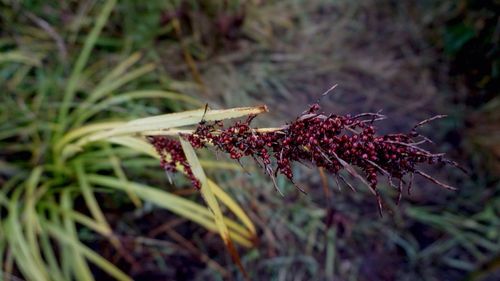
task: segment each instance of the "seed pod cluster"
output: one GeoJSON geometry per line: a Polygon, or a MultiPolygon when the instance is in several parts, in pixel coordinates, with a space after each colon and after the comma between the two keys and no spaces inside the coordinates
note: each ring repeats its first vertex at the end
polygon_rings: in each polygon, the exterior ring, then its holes
{"type": "Polygon", "coordinates": [[[183,151],[180,141],[170,138],[166,136],[152,136],[147,138],[155,148],[157,152],[160,156],[160,165],[165,171],[173,173],[177,171],[177,166],[181,167],[188,178],[191,182],[194,187],[198,189],[201,188],[201,184],[199,180],[195,177],[183,151]]]}
{"type": "MultiPolygon", "coordinates": [[[[233,159],[240,161],[241,157],[252,157],[275,182],[275,177],[280,173],[293,182],[293,175],[291,164],[295,162],[306,163],[322,168],[352,187],[344,178],[340,172],[344,170],[364,182],[379,199],[377,188],[379,174],[385,176],[390,184],[398,190],[400,195],[405,182],[404,177],[410,175],[407,183],[409,191],[414,174],[418,174],[445,188],[453,188],[416,169],[418,164],[455,163],[445,159],[442,154],[433,154],[418,146],[430,140],[417,133],[416,128],[435,118],[422,121],[408,133],[377,135],[374,123],[385,117],[376,113],[366,113],[353,116],[321,113],[319,105],[314,104],[293,121],[277,130],[262,130],[250,128],[251,122],[255,116],[251,116],[244,121],[239,121],[226,128],[221,121],[211,122],[201,122],[193,133],[181,135],[196,148],[212,146],[217,150],[227,154],[233,159]],[[393,183],[393,179],[400,181],[398,187],[393,183]]],[[[187,175],[194,181],[192,174],[178,143],[165,137],[152,137],[152,143],[162,157],[162,166],[171,170],[177,164],[183,165],[187,175]],[[171,155],[170,161],[165,160],[167,154],[171,155]]]]}

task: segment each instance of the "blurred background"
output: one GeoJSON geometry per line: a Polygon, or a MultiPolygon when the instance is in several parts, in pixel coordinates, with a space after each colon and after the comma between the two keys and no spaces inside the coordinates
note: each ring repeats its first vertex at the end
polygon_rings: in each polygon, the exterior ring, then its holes
{"type": "MultiPolygon", "coordinates": [[[[469,171],[469,176],[451,167],[440,167],[429,171],[433,176],[459,188],[457,192],[447,191],[425,181],[416,180],[411,195],[405,194],[400,205],[395,205],[397,194],[385,185],[380,188],[387,203],[383,218],[378,215],[375,199],[367,192],[338,189],[333,178],[322,178],[318,170],[295,166],[296,182],[309,193],[303,195],[284,179],[278,181],[285,194],[284,199],[276,192],[269,178],[249,162],[250,174],[234,170],[211,169],[206,172],[237,201],[257,226],[258,240],[253,248],[237,248],[251,280],[500,280],[500,1],[462,0],[424,1],[224,0],[117,1],[105,21],[99,15],[108,2],[92,0],[70,1],[15,1],[1,0],[0,9],[0,183],[5,191],[12,179],[48,161],[56,110],[61,106],[65,86],[95,24],[103,25],[76,86],[75,101],[82,100],[113,67],[139,52],[138,70],[126,85],[109,91],[113,95],[138,89],[160,89],[178,93],[173,99],[134,100],[108,107],[93,119],[135,118],[196,108],[208,103],[213,109],[266,104],[271,112],[257,118],[255,125],[270,127],[292,120],[335,83],[338,87],[320,102],[324,111],[342,114],[381,111],[390,118],[378,124],[381,132],[407,131],[420,121],[438,114],[447,114],[447,118],[430,123],[422,131],[436,143],[430,151],[442,151],[469,171]],[[325,196],[324,185],[329,187],[329,196],[325,196]]],[[[114,233],[122,238],[127,255],[116,253],[107,240],[83,227],[75,229],[80,240],[136,280],[244,280],[217,235],[167,211],[146,204],[138,210],[126,196],[103,194],[99,203],[114,233]]],[[[188,183],[176,178],[171,186],[157,162],[130,159],[123,168],[129,179],[150,184],[187,198],[199,199],[188,183]]],[[[97,268],[91,268],[95,280],[114,280],[97,268]]],[[[9,261],[9,250],[0,245],[3,260],[9,261]]],[[[80,199],[74,198],[75,209],[84,209],[80,199]]],[[[23,279],[12,264],[8,272],[23,279]]],[[[216,160],[214,153],[205,153],[203,157],[216,160]]]]}

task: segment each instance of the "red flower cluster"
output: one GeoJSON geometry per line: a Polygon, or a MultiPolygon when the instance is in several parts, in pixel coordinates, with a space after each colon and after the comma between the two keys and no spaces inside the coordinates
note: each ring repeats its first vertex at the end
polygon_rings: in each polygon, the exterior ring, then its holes
{"type": "MultiPolygon", "coordinates": [[[[221,121],[211,123],[201,122],[192,134],[183,135],[196,149],[211,145],[238,161],[242,157],[251,156],[275,182],[276,174],[284,174],[293,184],[293,175],[291,167],[292,162],[310,163],[327,171],[339,178],[346,184],[352,187],[339,172],[343,169],[366,184],[378,198],[377,186],[379,174],[386,176],[390,184],[401,193],[405,175],[410,175],[408,182],[409,191],[414,174],[418,174],[445,188],[454,189],[434,179],[416,168],[416,164],[423,163],[433,164],[440,163],[454,163],[443,158],[443,154],[433,154],[419,147],[419,145],[430,141],[416,132],[417,127],[441,116],[429,119],[419,123],[410,133],[405,134],[375,135],[374,122],[383,119],[382,115],[374,113],[366,113],[353,116],[326,115],[319,112],[320,106],[316,104],[300,115],[296,120],[277,130],[268,131],[252,129],[249,125],[255,116],[250,116],[247,120],[238,122],[226,128],[221,121]],[[393,178],[399,181],[398,187],[393,184],[393,178]],[[353,166],[362,171],[360,175],[353,166]]],[[[152,142],[162,157],[162,166],[172,171],[177,163],[182,165],[193,182],[196,182],[186,161],[178,142],[164,137],[152,137],[152,142]],[[171,155],[171,161],[164,160],[167,153],[171,155]]]]}

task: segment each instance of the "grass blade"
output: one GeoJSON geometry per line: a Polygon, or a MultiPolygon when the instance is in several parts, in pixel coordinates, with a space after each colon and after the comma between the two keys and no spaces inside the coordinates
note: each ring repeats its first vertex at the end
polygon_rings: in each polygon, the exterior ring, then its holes
{"type": "Polygon", "coordinates": [[[74,122],[74,126],[79,126],[91,117],[99,112],[110,108],[111,106],[131,101],[135,99],[155,98],[159,98],[173,100],[197,106],[201,106],[201,103],[195,99],[183,94],[172,92],[156,90],[144,90],[140,91],[134,91],[121,94],[109,98],[82,111],[75,115],[76,121],[74,122]]]}
{"type": "Polygon", "coordinates": [[[53,280],[58,281],[64,281],[66,280],[63,276],[62,272],[56,258],[56,256],[53,249],[55,248],[51,244],[48,236],[45,232],[41,232],[39,237],[40,237],[41,248],[43,255],[45,258],[47,262],[48,267],[47,268],[50,273],[50,276],[53,280]]]}
{"type": "MultiPolygon", "coordinates": [[[[119,158],[113,153],[111,148],[109,144],[107,145],[106,146],[106,152],[108,152],[109,158],[109,162],[110,162],[112,166],[116,176],[124,183],[124,186],[129,186],[126,184],[128,180],[122,168],[119,158]]],[[[134,206],[138,208],[142,206],[142,204],[139,198],[133,193],[128,190],[126,192],[129,198],[132,202],[134,206]]]]}
{"type": "Polygon", "coordinates": [[[86,204],[92,216],[98,223],[104,229],[109,229],[108,235],[111,235],[111,230],[100,208],[94,195],[91,187],[87,180],[87,178],[84,172],[82,163],[79,161],[75,161],[75,169],[80,188],[86,204]]]}
{"type": "Polygon", "coordinates": [[[19,269],[25,278],[32,280],[48,280],[48,275],[43,264],[36,260],[32,254],[35,249],[32,249],[24,234],[21,224],[19,223],[21,220],[18,211],[19,206],[18,203],[20,202],[19,198],[23,188],[17,188],[14,192],[9,203],[9,214],[3,226],[7,238],[11,248],[13,257],[19,269]]]}
{"type": "Polygon", "coordinates": [[[104,130],[111,129],[124,124],[124,122],[105,122],[101,123],[98,123],[85,126],[79,128],[71,131],[67,133],[60,139],[58,141],[55,145],[55,152],[59,152],[64,151],[64,146],[74,140],[82,137],[86,135],[104,130]]]}
{"type": "Polygon", "coordinates": [[[108,94],[117,89],[147,73],[152,71],[156,68],[154,64],[147,64],[135,70],[134,70],[115,80],[108,83],[103,83],[100,87],[96,87],[89,95],[87,99],[80,104],[78,108],[74,113],[75,118],[80,115],[94,105],[94,103],[108,94]]]}
{"type": "Polygon", "coordinates": [[[201,187],[200,191],[203,198],[214,215],[215,222],[220,235],[222,238],[233,260],[237,265],[246,278],[247,274],[242,264],[239,256],[229,236],[229,232],[223,218],[222,212],[212,189],[213,186],[208,184],[204,171],[193,148],[189,142],[180,137],[179,137],[183,150],[187,160],[190,165],[194,175],[201,183],[201,187]]]}
{"type": "MultiPolygon", "coordinates": [[[[182,197],[154,188],[146,185],[130,182],[127,183],[128,187],[124,187],[122,182],[117,179],[112,177],[91,174],[87,176],[90,183],[123,191],[128,190],[134,193],[144,201],[148,201],[168,210],[180,216],[199,224],[207,229],[211,231],[218,231],[214,222],[213,215],[207,208],[182,197]]],[[[252,243],[249,239],[253,236],[247,229],[229,218],[223,218],[230,230],[229,234],[234,241],[245,247],[251,247],[252,243]]]]}
{"type": "Polygon", "coordinates": [[[215,196],[235,214],[237,218],[241,220],[241,221],[254,236],[257,233],[254,225],[250,219],[239,205],[221,188],[214,182],[207,178],[207,183],[211,188],[215,196]]]}
{"type": "Polygon", "coordinates": [[[195,110],[156,116],[133,120],[119,127],[105,132],[97,133],[90,137],[88,141],[95,141],[115,136],[139,133],[145,131],[164,130],[197,124],[202,120],[211,121],[235,118],[267,112],[267,106],[257,106],[255,107],[244,107],[221,110],[210,110],[206,111],[205,108],[195,110]]]}
{"type": "Polygon", "coordinates": [[[141,53],[137,52],[131,55],[120,63],[103,78],[97,88],[101,88],[101,85],[106,84],[122,75],[132,66],[141,59],[142,55],[141,53]]]}
{"type": "Polygon", "coordinates": [[[86,258],[102,269],[116,279],[122,281],[131,281],[133,280],[122,271],[99,255],[77,240],[66,234],[67,233],[56,225],[51,223],[47,221],[43,221],[41,224],[44,229],[53,237],[57,240],[70,246],[86,258]]]}
{"type": "Polygon", "coordinates": [[[76,92],[79,77],[89,58],[91,52],[110,14],[116,3],[116,0],[108,0],[102,8],[101,12],[97,18],[96,23],[87,37],[82,50],[74,66],[66,87],[61,107],[59,112],[58,121],[64,125],[60,128],[61,132],[64,128],[67,121],[66,118],[68,114],[70,105],[76,92]]]}
{"type": "Polygon", "coordinates": [[[38,242],[37,233],[39,231],[38,218],[37,220],[38,215],[35,208],[36,200],[35,190],[39,184],[42,173],[42,167],[39,166],[34,169],[31,174],[26,183],[25,201],[24,211],[23,216],[24,214],[25,224],[24,222],[25,227],[26,239],[34,260],[40,267],[45,267],[40,251],[40,247],[38,242]]]}
{"type": "Polygon", "coordinates": [[[0,53],[0,64],[7,63],[21,63],[26,64],[32,66],[38,66],[42,65],[40,59],[35,57],[31,55],[26,54],[20,51],[8,51],[10,52],[6,52],[0,53]]]}
{"type": "MultiPolygon", "coordinates": [[[[86,281],[90,281],[94,280],[93,276],[87,263],[83,256],[80,253],[73,245],[68,245],[61,250],[64,252],[63,257],[71,258],[71,261],[67,263],[68,267],[68,270],[74,270],[73,275],[77,280],[86,281]],[[68,265],[72,263],[71,267],[68,265]]],[[[77,240],[78,239],[74,222],[70,216],[66,212],[63,215],[63,223],[65,230],[65,237],[72,237],[77,240]]],[[[70,195],[70,191],[67,189],[61,193],[61,207],[64,209],[72,209],[72,201],[70,195]]]]}

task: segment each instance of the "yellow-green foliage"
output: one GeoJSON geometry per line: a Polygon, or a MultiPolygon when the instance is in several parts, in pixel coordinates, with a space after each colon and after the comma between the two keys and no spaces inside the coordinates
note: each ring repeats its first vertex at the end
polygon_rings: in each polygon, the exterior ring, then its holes
{"type": "MultiPolygon", "coordinates": [[[[254,225],[239,205],[214,182],[205,176],[203,168],[223,169],[228,167],[234,169],[236,165],[199,160],[187,143],[184,148],[190,162],[203,184],[201,193],[207,204],[200,204],[157,187],[129,180],[121,159],[146,155],[154,159],[158,157],[151,145],[145,140],[145,135],[153,131],[173,134],[184,127],[196,124],[200,121],[205,111],[201,103],[186,95],[164,90],[121,90],[126,86],[155,70],[155,64],[137,66],[142,54],[134,53],[120,63],[92,87],[86,88],[82,85],[88,77],[90,57],[101,32],[116,4],[116,0],[108,0],[103,5],[92,29],[87,37],[68,78],[62,86],[63,97],[55,107],[42,85],[22,103],[33,116],[17,112],[20,118],[14,119],[7,117],[16,109],[15,98],[4,97],[1,106],[1,118],[5,125],[0,134],[0,141],[8,151],[26,151],[32,155],[32,159],[19,159],[12,163],[0,161],[2,172],[9,174],[0,191],[1,218],[0,223],[0,279],[4,280],[14,275],[27,280],[94,280],[88,263],[93,264],[117,280],[132,280],[127,275],[82,242],[78,230],[84,228],[104,237],[119,251],[123,246],[108,222],[96,197],[98,193],[125,193],[138,208],[146,201],[196,223],[210,231],[218,232],[226,244],[232,241],[246,247],[252,246],[256,232],[254,225]],[[100,120],[109,107],[137,101],[142,99],[152,99],[179,102],[190,108],[198,107],[199,109],[133,120],[100,120]],[[88,212],[84,213],[79,209],[73,208],[76,198],[82,198],[88,212]],[[226,217],[223,212],[231,212],[233,218],[226,217]]],[[[11,66],[15,63],[14,74],[8,81],[11,88],[15,88],[24,83],[30,70],[43,68],[40,57],[19,50],[0,53],[0,64],[11,66]]],[[[204,117],[208,120],[234,118],[262,112],[264,107],[221,110],[209,110],[204,117]]]]}

